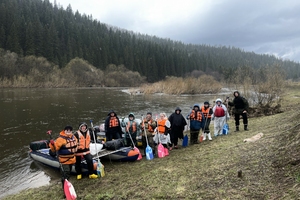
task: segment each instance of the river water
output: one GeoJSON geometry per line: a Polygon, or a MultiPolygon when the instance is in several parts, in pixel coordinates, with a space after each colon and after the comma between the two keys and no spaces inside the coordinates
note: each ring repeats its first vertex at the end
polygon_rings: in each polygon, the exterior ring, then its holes
{"type": "MultiPolygon", "coordinates": [[[[127,117],[131,111],[138,118],[150,111],[155,115],[164,112],[169,116],[175,109],[178,105],[182,110],[182,113],[185,117],[189,112],[191,106],[196,103],[202,105],[204,101],[209,100],[212,104],[212,100],[216,99],[216,95],[180,96],[174,96],[157,94],[153,95],[129,95],[124,88],[82,88],[78,89],[0,89],[0,105],[1,109],[0,116],[1,143],[0,144],[0,198],[10,194],[16,193],[22,190],[49,184],[51,180],[59,178],[59,173],[35,163],[28,155],[30,142],[49,138],[45,132],[51,129],[55,137],[67,125],[72,125],[74,129],[77,129],[80,122],[85,122],[89,124],[90,119],[96,125],[103,123],[109,111],[114,110],[119,117],[127,117]]],[[[220,97],[227,96],[222,94],[220,97]]]]}

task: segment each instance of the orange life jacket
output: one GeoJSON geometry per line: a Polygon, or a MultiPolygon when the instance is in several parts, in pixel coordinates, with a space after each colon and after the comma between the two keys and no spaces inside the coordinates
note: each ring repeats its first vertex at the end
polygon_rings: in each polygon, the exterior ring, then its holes
{"type": "Polygon", "coordinates": [[[69,164],[73,163],[73,161],[75,157],[75,153],[77,150],[77,141],[74,135],[71,136],[73,137],[68,137],[61,135],[58,137],[61,138],[65,140],[66,142],[65,144],[61,146],[59,150],[57,151],[59,159],[59,161],[63,164],[69,164]],[[72,163],[69,163],[70,162],[72,163]]]}
{"type": "Polygon", "coordinates": [[[114,127],[118,127],[119,125],[119,120],[114,116],[112,117],[110,117],[109,126],[110,128],[114,127]]]}
{"type": "Polygon", "coordinates": [[[152,119],[148,121],[145,119],[144,119],[143,123],[146,128],[146,130],[147,128],[149,132],[154,132],[154,130],[151,125],[153,122],[153,120],[152,119]]]}
{"type": "Polygon", "coordinates": [[[90,135],[89,130],[87,130],[86,137],[84,137],[84,136],[79,130],[77,131],[78,135],[78,149],[76,153],[76,156],[86,155],[86,154],[90,153],[89,146],[90,148],[90,143],[91,139],[90,135]]]}
{"type": "Polygon", "coordinates": [[[223,106],[216,106],[215,112],[214,115],[216,117],[224,117],[225,116],[225,112],[223,108],[221,107],[223,106]]]}
{"type": "Polygon", "coordinates": [[[160,134],[164,134],[166,130],[166,126],[165,126],[167,119],[159,119],[158,121],[157,119],[158,129],[158,130],[160,134]]]}
{"type": "Polygon", "coordinates": [[[129,121],[128,120],[126,127],[126,132],[135,133],[137,130],[137,124],[134,120],[133,122],[129,121]],[[132,130],[129,129],[132,127],[132,130]]]}
{"type": "Polygon", "coordinates": [[[190,120],[195,120],[202,121],[202,115],[199,109],[198,111],[192,110],[191,114],[190,115],[190,120]]]}
{"type": "Polygon", "coordinates": [[[211,118],[211,114],[210,116],[209,112],[211,108],[209,108],[205,109],[205,106],[202,106],[201,111],[203,114],[205,118],[211,118]]]}

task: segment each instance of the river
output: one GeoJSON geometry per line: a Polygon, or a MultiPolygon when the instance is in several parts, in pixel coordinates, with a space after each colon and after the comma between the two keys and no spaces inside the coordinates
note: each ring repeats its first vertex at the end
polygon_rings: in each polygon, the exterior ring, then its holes
{"type": "MultiPolygon", "coordinates": [[[[47,185],[52,180],[56,179],[60,176],[58,172],[55,172],[32,161],[28,155],[30,142],[49,138],[45,132],[51,129],[55,137],[67,125],[72,125],[74,129],[77,129],[80,122],[85,122],[89,124],[89,120],[93,120],[94,125],[98,125],[104,121],[109,111],[114,110],[119,117],[127,117],[131,111],[138,118],[150,111],[155,115],[164,112],[169,116],[175,109],[178,105],[182,110],[182,114],[186,116],[190,110],[191,106],[196,103],[202,105],[204,101],[209,100],[212,104],[212,100],[216,99],[216,95],[174,96],[157,94],[153,95],[130,95],[124,91],[124,88],[91,88],[69,89],[24,89],[0,89],[0,126],[2,142],[0,144],[0,172],[1,176],[0,181],[0,198],[10,194],[13,194],[25,189],[47,185]]],[[[221,95],[217,96],[222,98],[226,95],[221,95]]]]}

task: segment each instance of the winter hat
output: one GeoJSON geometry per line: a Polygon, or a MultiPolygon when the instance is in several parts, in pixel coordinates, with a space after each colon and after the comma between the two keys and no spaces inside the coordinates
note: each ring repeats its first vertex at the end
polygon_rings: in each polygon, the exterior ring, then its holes
{"type": "Polygon", "coordinates": [[[204,102],[204,106],[205,104],[209,105],[209,103],[210,102],[206,101],[204,102]]]}
{"type": "Polygon", "coordinates": [[[72,126],[68,125],[64,128],[64,130],[68,130],[72,131],[73,130],[72,126]]]}
{"type": "Polygon", "coordinates": [[[152,116],[152,112],[147,112],[147,116],[148,114],[152,116]]]}

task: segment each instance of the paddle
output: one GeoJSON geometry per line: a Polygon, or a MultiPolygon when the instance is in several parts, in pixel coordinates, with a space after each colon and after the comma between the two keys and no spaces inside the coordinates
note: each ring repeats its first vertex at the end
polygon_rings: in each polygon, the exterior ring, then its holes
{"type": "MultiPolygon", "coordinates": [[[[152,148],[150,147],[148,141],[146,132],[146,128],[144,123],[143,114],[142,116],[143,124],[145,137],[147,145],[145,151],[146,155],[146,159],[148,160],[152,160],[154,157],[152,148]]],[[[150,124],[147,125],[150,126],[150,124]]]]}
{"type": "Polygon", "coordinates": [[[99,176],[104,177],[105,175],[104,167],[103,165],[100,161],[98,153],[96,141],[97,141],[96,136],[95,138],[94,127],[91,119],[90,121],[93,134],[95,147],[97,155],[97,171],[96,169],[98,177],[101,177],[99,176]]]}
{"type": "Polygon", "coordinates": [[[229,126],[227,122],[228,107],[228,101],[229,97],[227,97],[226,100],[227,105],[227,109],[225,113],[225,124],[223,126],[222,130],[222,134],[227,135],[228,135],[229,131],[229,126]]]}
{"type": "MultiPolygon", "coordinates": [[[[203,140],[203,135],[205,134],[205,130],[208,117],[209,113],[209,111],[208,111],[205,121],[202,134],[200,137],[200,142],[204,141],[203,140]]],[[[209,107],[208,109],[210,109],[209,107]]]]}
{"type": "MultiPolygon", "coordinates": [[[[75,200],[77,197],[75,190],[73,186],[66,178],[65,176],[64,178],[64,193],[66,197],[67,200],[75,200]]],[[[62,165],[59,161],[58,157],[58,153],[57,153],[55,145],[53,145],[56,152],[57,157],[59,165],[64,175],[65,175],[62,165]]],[[[47,133],[50,137],[50,140],[52,140],[52,130],[48,130],[47,133]]]]}
{"type": "Polygon", "coordinates": [[[136,151],[139,155],[137,159],[137,160],[141,160],[142,158],[142,156],[139,150],[135,145],[132,138],[130,133],[128,133],[134,148],[133,147],[134,151],[136,151]]]}

